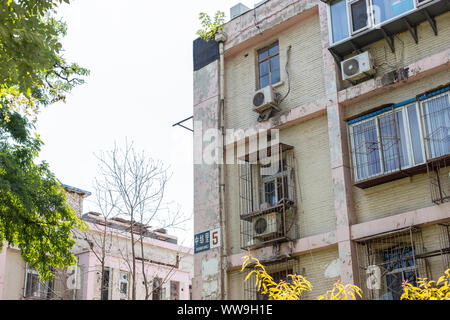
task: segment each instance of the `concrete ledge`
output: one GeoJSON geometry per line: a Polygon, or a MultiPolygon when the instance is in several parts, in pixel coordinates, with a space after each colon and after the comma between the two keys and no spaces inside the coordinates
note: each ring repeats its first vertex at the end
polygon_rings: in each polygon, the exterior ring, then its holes
{"type": "Polygon", "coordinates": [[[396,215],[370,221],[364,223],[356,224],[351,226],[351,236],[352,240],[356,240],[362,238],[407,227],[414,226],[421,226],[438,223],[450,219],[450,203],[445,203],[443,204],[419,209],[396,215]]]}
{"type": "Polygon", "coordinates": [[[338,102],[344,106],[356,103],[374,96],[421,79],[428,76],[450,69],[450,48],[444,51],[417,61],[403,68],[403,71],[398,73],[398,78],[394,78],[388,77],[388,74],[364,82],[338,92],[338,102]]]}
{"type": "MultiPolygon", "coordinates": [[[[392,231],[411,226],[422,226],[450,220],[450,203],[445,203],[411,211],[396,215],[350,226],[352,241],[386,232],[392,231]]],[[[297,256],[314,252],[338,245],[338,241],[343,241],[342,236],[337,234],[339,231],[332,231],[307,237],[296,240],[293,244],[287,243],[282,244],[279,252],[275,253],[273,247],[268,247],[257,249],[252,251],[252,255],[260,260],[265,260],[277,255],[286,255],[297,256]]],[[[239,270],[242,264],[242,259],[248,252],[241,253],[228,256],[228,271],[234,271],[239,270]]]]}

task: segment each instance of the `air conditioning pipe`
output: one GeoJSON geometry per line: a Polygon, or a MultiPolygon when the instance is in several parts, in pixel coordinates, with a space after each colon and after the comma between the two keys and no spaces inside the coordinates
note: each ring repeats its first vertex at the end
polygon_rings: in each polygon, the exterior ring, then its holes
{"type": "Polygon", "coordinates": [[[227,238],[225,200],[225,144],[226,142],[224,114],[225,116],[224,108],[225,104],[224,89],[225,78],[224,57],[224,43],[227,38],[225,32],[220,32],[215,35],[215,40],[219,45],[219,92],[220,100],[218,116],[218,128],[222,135],[222,156],[221,163],[219,163],[219,187],[220,191],[219,202],[219,214],[222,242],[220,249],[220,264],[221,286],[221,299],[226,301],[227,297],[226,282],[225,283],[226,275],[226,270],[227,264],[226,260],[227,256],[227,238]]]}

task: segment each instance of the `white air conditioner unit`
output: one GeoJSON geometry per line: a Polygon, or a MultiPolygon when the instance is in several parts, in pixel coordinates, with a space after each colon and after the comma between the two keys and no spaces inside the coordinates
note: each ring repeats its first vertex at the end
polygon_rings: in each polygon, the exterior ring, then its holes
{"type": "Polygon", "coordinates": [[[366,51],[358,55],[352,57],[341,62],[342,80],[357,80],[366,76],[374,73],[375,71],[373,67],[373,62],[370,52],[366,51]]]}
{"type": "Polygon", "coordinates": [[[254,238],[265,237],[269,236],[277,232],[278,227],[277,214],[278,213],[273,212],[271,213],[266,214],[253,218],[253,234],[254,238]]]}
{"type": "Polygon", "coordinates": [[[268,109],[273,108],[277,110],[278,110],[278,106],[275,100],[275,94],[273,90],[272,86],[267,86],[259,90],[254,93],[252,102],[253,106],[253,111],[260,113],[261,113],[268,109]]]}

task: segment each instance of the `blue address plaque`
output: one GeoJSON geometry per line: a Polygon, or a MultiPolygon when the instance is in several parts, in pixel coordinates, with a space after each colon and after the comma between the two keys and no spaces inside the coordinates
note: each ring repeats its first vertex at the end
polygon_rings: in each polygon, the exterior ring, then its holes
{"type": "Polygon", "coordinates": [[[209,230],[204,232],[198,233],[194,235],[194,254],[202,252],[207,251],[214,248],[220,247],[220,228],[215,228],[217,229],[209,230]]]}

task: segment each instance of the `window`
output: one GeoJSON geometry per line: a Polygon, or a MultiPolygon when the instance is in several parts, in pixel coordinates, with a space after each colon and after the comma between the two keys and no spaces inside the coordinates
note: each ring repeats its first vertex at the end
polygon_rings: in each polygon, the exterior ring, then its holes
{"type": "Polygon", "coordinates": [[[268,167],[262,166],[261,165],[260,172],[262,180],[262,191],[264,202],[271,206],[275,206],[279,201],[288,196],[288,176],[287,178],[288,171],[286,157],[279,162],[278,168],[278,172],[276,173],[269,172],[268,167]]]}
{"type": "Polygon", "coordinates": [[[356,124],[350,128],[351,136],[355,181],[359,181],[379,175],[393,172],[416,165],[423,163],[423,154],[420,142],[420,133],[416,105],[411,105],[406,107],[396,108],[393,112],[391,107],[386,108],[381,114],[356,124]],[[411,114],[411,118],[407,117],[411,114]]]}
{"type": "Polygon", "coordinates": [[[120,273],[119,288],[120,300],[128,300],[129,276],[128,272],[121,271],[120,273]]]}
{"type": "Polygon", "coordinates": [[[279,46],[277,41],[275,43],[262,49],[258,51],[258,64],[259,86],[260,89],[272,84],[278,83],[281,79],[280,74],[279,46]]]}
{"type": "Polygon", "coordinates": [[[373,4],[373,11],[375,24],[383,22],[401,14],[410,10],[414,8],[414,0],[372,0],[373,4]]]}
{"type": "Polygon", "coordinates": [[[351,26],[352,34],[365,29],[365,28],[369,26],[368,11],[368,5],[367,0],[356,0],[358,1],[353,1],[349,2],[349,6],[351,26]]]}
{"type": "Polygon", "coordinates": [[[103,280],[101,290],[101,300],[110,300],[111,296],[110,295],[110,283],[111,273],[109,268],[105,268],[103,272],[103,280]]]}
{"type": "Polygon", "coordinates": [[[414,99],[409,100],[404,103],[393,105],[349,121],[349,126],[354,179],[355,182],[413,167],[422,164],[427,160],[449,155],[450,151],[450,100],[447,87],[447,92],[432,95],[422,96],[420,104],[414,99]]]}
{"type": "Polygon", "coordinates": [[[334,2],[330,5],[331,25],[333,41],[335,43],[339,41],[348,37],[349,36],[348,29],[348,24],[346,4],[346,0],[342,0],[334,2]]]}
{"type": "Polygon", "coordinates": [[[50,299],[54,297],[54,284],[53,280],[42,281],[39,279],[39,275],[38,271],[32,268],[27,265],[26,270],[24,297],[31,298],[50,299]]]}
{"type": "MultiPolygon", "coordinates": [[[[330,33],[332,43],[336,43],[349,37],[349,36],[387,21],[412,10],[416,8],[415,0],[338,0],[330,3],[329,7],[330,33]]],[[[429,0],[417,0],[418,5],[429,0]]]]}
{"type": "Polygon", "coordinates": [[[428,99],[422,102],[425,131],[428,155],[429,158],[436,158],[450,153],[450,98],[448,92],[428,99]]]}
{"type": "Polygon", "coordinates": [[[170,284],[170,300],[179,300],[179,282],[177,281],[171,281],[170,284]]]}
{"type": "Polygon", "coordinates": [[[154,278],[153,281],[153,290],[152,299],[155,300],[162,300],[162,292],[161,288],[162,284],[161,279],[157,278],[154,278]]]}
{"type": "Polygon", "coordinates": [[[410,246],[396,246],[388,249],[384,251],[383,256],[384,263],[386,264],[386,282],[387,294],[386,298],[390,300],[400,300],[403,290],[402,285],[403,281],[407,281],[413,285],[416,285],[416,270],[414,256],[414,249],[410,246]]]}

